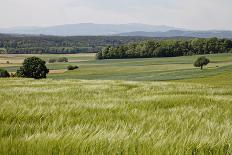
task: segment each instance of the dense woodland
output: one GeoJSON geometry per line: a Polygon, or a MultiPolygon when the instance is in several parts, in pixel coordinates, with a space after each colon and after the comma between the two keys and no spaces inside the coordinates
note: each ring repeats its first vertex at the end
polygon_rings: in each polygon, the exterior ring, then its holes
{"type": "Polygon", "coordinates": [[[160,57],[171,57],[188,55],[203,54],[225,53],[231,51],[232,47],[232,41],[227,39],[223,39],[212,38],[208,39],[194,39],[182,40],[172,39],[168,40],[144,41],[137,43],[130,43],[125,45],[121,45],[116,47],[110,46],[103,48],[99,53],[98,51],[97,58],[100,59],[108,59],[129,58],[139,58],[160,57]]]}
{"type": "Polygon", "coordinates": [[[112,46],[117,46],[131,42],[136,42],[145,40],[154,39],[155,38],[141,37],[131,37],[109,36],[77,36],[71,37],[49,36],[42,36],[44,35],[39,36],[17,35],[10,35],[0,34],[0,53],[15,54],[40,54],[44,53],[51,54],[71,54],[83,52],[97,52],[103,48],[101,47],[112,46]]]}

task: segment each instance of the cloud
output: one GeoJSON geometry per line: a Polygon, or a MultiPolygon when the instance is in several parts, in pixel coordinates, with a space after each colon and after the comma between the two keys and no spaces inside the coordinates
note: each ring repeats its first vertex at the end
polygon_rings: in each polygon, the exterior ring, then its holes
{"type": "Polygon", "coordinates": [[[0,0],[0,18],[1,20],[0,27],[27,26],[43,26],[85,22],[100,23],[131,23],[131,22],[152,24],[159,25],[165,25],[189,28],[192,29],[232,29],[232,21],[230,20],[232,1],[230,0],[116,0],[43,0],[0,0]]]}

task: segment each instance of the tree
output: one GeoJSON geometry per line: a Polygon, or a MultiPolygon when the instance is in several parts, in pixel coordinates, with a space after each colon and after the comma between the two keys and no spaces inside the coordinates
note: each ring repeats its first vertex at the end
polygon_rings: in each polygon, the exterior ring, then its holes
{"type": "Polygon", "coordinates": [[[7,70],[1,69],[0,70],[0,78],[10,77],[10,75],[7,70]]]}
{"type": "Polygon", "coordinates": [[[17,76],[21,77],[32,78],[37,79],[46,78],[46,76],[49,72],[49,71],[46,66],[46,62],[37,57],[29,57],[31,58],[26,58],[23,63],[23,66],[18,70],[17,71],[17,76]]]}
{"type": "Polygon", "coordinates": [[[207,64],[211,61],[209,59],[204,56],[201,56],[203,57],[199,57],[194,63],[194,66],[197,67],[201,67],[201,71],[203,68],[203,66],[209,65],[207,64]]]}
{"type": "Polygon", "coordinates": [[[78,66],[74,66],[70,65],[66,68],[69,70],[74,70],[80,68],[78,66]]]}
{"type": "Polygon", "coordinates": [[[52,58],[47,61],[50,63],[55,63],[57,60],[58,59],[52,58]]]}

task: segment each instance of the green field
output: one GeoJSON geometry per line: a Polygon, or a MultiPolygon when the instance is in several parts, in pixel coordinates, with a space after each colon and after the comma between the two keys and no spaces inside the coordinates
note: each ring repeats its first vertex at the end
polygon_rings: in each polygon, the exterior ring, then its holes
{"type": "Polygon", "coordinates": [[[61,80],[63,81],[49,80],[5,79],[0,80],[1,87],[0,92],[0,122],[1,126],[0,131],[0,149],[2,154],[110,154],[177,154],[206,153],[225,154],[232,151],[231,147],[232,141],[232,97],[232,85],[231,74],[226,74],[217,80],[217,76],[210,78],[215,80],[214,84],[205,84],[203,79],[198,79],[186,82],[139,82],[111,81],[61,80]],[[223,77],[228,80],[226,85],[221,84],[222,78],[223,77]]]}
{"type": "MultiPolygon", "coordinates": [[[[50,70],[63,70],[70,64],[79,65],[80,69],[73,71],[67,71],[63,73],[49,74],[48,79],[40,80],[12,78],[0,80],[0,154],[18,154],[22,155],[33,154],[39,155],[50,154],[132,154],[224,154],[232,154],[232,58],[232,54],[223,54],[206,56],[211,60],[211,64],[202,71],[192,65],[197,56],[169,58],[160,58],[117,60],[95,60],[93,54],[66,55],[72,62],[48,64],[50,70]]],[[[27,55],[0,55],[1,67],[14,72],[27,55]],[[8,60],[12,64],[4,64],[8,60]]],[[[37,55],[46,60],[55,56],[60,57],[64,55],[37,55]]]]}
{"type": "MultiPolygon", "coordinates": [[[[209,55],[207,56],[211,61],[206,70],[202,71],[197,68],[193,68],[193,62],[200,56],[186,56],[182,57],[162,58],[131,59],[115,60],[95,60],[95,54],[75,54],[73,55],[35,55],[40,57],[45,60],[56,57],[68,57],[70,61],[69,63],[62,63],[46,64],[52,71],[56,70],[61,71],[60,74],[51,74],[47,77],[54,79],[77,79],[100,80],[118,80],[141,81],[157,81],[185,79],[209,76],[215,75],[226,72],[232,72],[232,54],[227,54],[209,55]],[[78,65],[80,69],[73,71],[66,71],[67,66],[71,64],[72,65],[78,65]]],[[[19,67],[24,58],[32,55],[4,55],[1,57],[0,55],[0,62],[4,62],[0,66],[14,73],[19,67]],[[13,63],[10,64],[4,64],[7,60],[13,63]]]]}

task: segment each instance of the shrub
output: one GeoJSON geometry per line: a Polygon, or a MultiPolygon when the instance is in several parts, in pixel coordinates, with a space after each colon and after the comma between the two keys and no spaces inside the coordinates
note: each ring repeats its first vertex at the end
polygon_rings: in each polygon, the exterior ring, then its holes
{"type": "Polygon", "coordinates": [[[197,67],[201,67],[201,71],[203,68],[203,66],[209,65],[207,64],[211,61],[209,59],[203,56],[201,57],[200,57],[194,62],[194,66],[197,67]]]}
{"type": "Polygon", "coordinates": [[[17,74],[15,73],[10,73],[10,77],[17,77],[17,74]]]}
{"type": "Polygon", "coordinates": [[[57,59],[57,62],[68,62],[68,58],[64,57],[61,57],[57,59]]]}
{"type": "Polygon", "coordinates": [[[69,70],[74,70],[80,68],[78,66],[74,66],[70,65],[66,68],[69,70]]]}
{"type": "Polygon", "coordinates": [[[10,75],[7,70],[1,69],[0,70],[0,77],[3,78],[10,77],[10,75]]]}
{"type": "Polygon", "coordinates": [[[46,62],[37,57],[32,57],[25,59],[23,63],[23,66],[18,70],[17,71],[17,76],[22,77],[38,79],[45,78],[49,71],[46,66],[46,62]]]}
{"type": "Polygon", "coordinates": [[[8,61],[6,61],[6,64],[10,64],[10,62],[8,61]]]}
{"type": "Polygon", "coordinates": [[[232,49],[230,49],[229,53],[232,53],[232,49]]]}
{"type": "Polygon", "coordinates": [[[55,63],[57,60],[58,59],[52,58],[47,61],[50,63],[55,63]]]}

